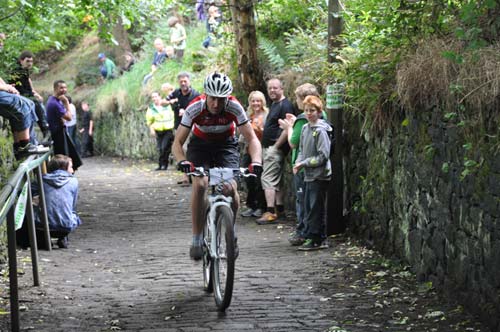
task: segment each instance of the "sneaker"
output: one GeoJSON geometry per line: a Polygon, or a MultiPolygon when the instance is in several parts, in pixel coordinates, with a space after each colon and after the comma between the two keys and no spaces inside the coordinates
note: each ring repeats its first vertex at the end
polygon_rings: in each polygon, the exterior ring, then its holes
{"type": "Polygon", "coordinates": [[[328,248],[328,244],[326,242],[320,241],[322,242],[314,241],[311,239],[306,239],[305,242],[296,250],[303,251],[310,251],[315,250],[326,249],[328,248]]]}
{"type": "Polygon", "coordinates": [[[203,255],[203,251],[202,246],[196,246],[192,245],[190,248],[190,258],[196,261],[201,260],[201,259],[203,255]]]}
{"type": "Polygon", "coordinates": [[[68,241],[67,237],[62,237],[64,238],[60,238],[57,240],[57,244],[59,248],[63,249],[67,249],[68,247],[68,241]]]}
{"type": "Polygon", "coordinates": [[[288,239],[289,243],[293,246],[299,246],[303,244],[304,244],[305,240],[306,239],[296,232],[292,232],[294,233],[291,233],[288,239]]]}
{"type": "Polygon", "coordinates": [[[265,212],[262,216],[262,217],[256,220],[257,224],[261,225],[270,224],[276,222],[277,218],[277,215],[273,213],[269,212],[265,212]]]}
{"type": "Polygon", "coordinates": [[[47,152],[50,151],[50,148],[42,145],[36,145],[29,143],[23,147],[19,147],[16,152],[21,155],[34,154],[42,154],[47,152]]]}
{"type": "Polygon", "coordinates": [[[53,141],[51,140],[48,140],[40,142],[40,146],[41,145],[45,147],[51,147],[53,145],[53,141]]]}
{"type": "Polygon", "coordinates": [[[253,216],[254,210],[250,208],[246,208],[242,211],[241,211],[240,215],[243,217],[249,217],[253,216]]]}
{"type": "Polygon", "coordinates": [[[263,213],[263,210],[261,209],[257,209],[253,211],[252,216],[255,217],[259,218],[262,217],[263,213]]]}

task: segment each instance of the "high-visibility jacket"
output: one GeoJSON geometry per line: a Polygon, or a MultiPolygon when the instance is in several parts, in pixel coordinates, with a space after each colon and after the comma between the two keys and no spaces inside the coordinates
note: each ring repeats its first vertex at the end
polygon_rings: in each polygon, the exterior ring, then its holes
{"type": "Polygon", "coordinates": [[[169,105],[165,106],[158,106],[151,104],[146,113],[146,121],[148,126],[150,127],[152,126],[155,131],[161,131],[170,130],[174,128],[174,113],[169,105]]]}

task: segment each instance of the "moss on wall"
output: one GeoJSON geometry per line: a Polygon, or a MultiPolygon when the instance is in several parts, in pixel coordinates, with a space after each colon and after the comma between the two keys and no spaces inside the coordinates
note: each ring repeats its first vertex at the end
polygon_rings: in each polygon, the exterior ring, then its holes
{"type": "Polygon", "coordinates": [[[145,121],[145,110],[129,110],[124,112],[117,111],[104,113],[99,117],[94,119],[95,125],[95,148],[100,154],[147,159],[157,159],[155,139],[150,136],[149,131],[145,121]]]}
{"type": "MultiPolygon", "coordinates": [[[[12,152],[12,140],[10,136],[10,132],[5,129],[0,130],[0,188],[3,188],[8,178],[12,173],[14,162],[12,152]]],[[[0,227],[0,263],[5,262],[7,257],[7,248],[6,223],[4,222],[0,227]]]]}
{"type": "MultiPolygon", "coordinates": [[[[483,123],[482,128],[490,128],[486,131],[476,128],[481,124],[448,117],[437,109],[431,111],[407,114],[403,124],[374,136],[349,129],[346,172],[348,191],[349,226],[351,231],[357,234],[386,254],[399,257],[410,264],[420,280],[428,280],[441,289],[459,297],[464,304],[468,304],[492,326],[497,326],[500,321],[493,311],[500,312],[500,299],[496,296],[500,281],[498,274],[500,267],[500,234],[497,222],[500,217],[500,156],[498,152],[500,127],[483,123]]],[[[356,124],[359,120],[347,113],[346,128],[359,128],[356,124]]]]}

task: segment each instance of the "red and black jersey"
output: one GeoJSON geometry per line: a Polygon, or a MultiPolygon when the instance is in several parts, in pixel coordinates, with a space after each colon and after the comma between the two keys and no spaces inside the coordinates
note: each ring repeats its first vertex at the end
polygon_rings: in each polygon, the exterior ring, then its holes
{"type": "Polygon", "coordinates": [[[248,118],[242,106],[235,97],[229,96],[225,109],[220,114],[211,114],[206,108],[206,96],[204,93],[193,100],[186,109],[181,121],[181,125],[192,129],[194,135],[204,140],[222,140],[235,135],[235,128],[248,122],[248,118]]]}

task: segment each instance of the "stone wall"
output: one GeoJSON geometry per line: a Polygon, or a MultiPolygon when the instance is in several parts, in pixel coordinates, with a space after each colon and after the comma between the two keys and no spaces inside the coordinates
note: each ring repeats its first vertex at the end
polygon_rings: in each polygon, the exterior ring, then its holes
{"type": "MultiPolygon", "coordinates": [[[[0,118],[0,189],[4,189],[3,188],[9,177],[13,173],[14,167],[14,160],[12,152],[12,141],[10,135],[10,127],[7,122],[0,118]]],[[[7,249],[6,220],[0,226],[0,264],[1,264],[7,261],[7,249]]]]}
{"type": "Polygon", "coordinates": [[[157,159],[156,142],[151,136],[145,120],[145,110],[130,110],[126,112],[122,112],[118,109],[95,117],[95,148],[98,153],[110,156],[119,156],[142,159],[157,159]]]}
{"type": "Polygon", "coordinates": [[[408,115],[391,129],[377,135],[361,134],[359,119],[351,118],[346,121],[347,137],[345,163],[346,193],[350,230],[388,255],[396,256],[410,264],[420,280],[430,281],[447,295],[452,295],[479,315],[492,326],[492,331],[500,331],[500,162],[498,126],[494,130],[496,135],[474,135],[457,120],[448,119],[437,111],[408,115]]]}

